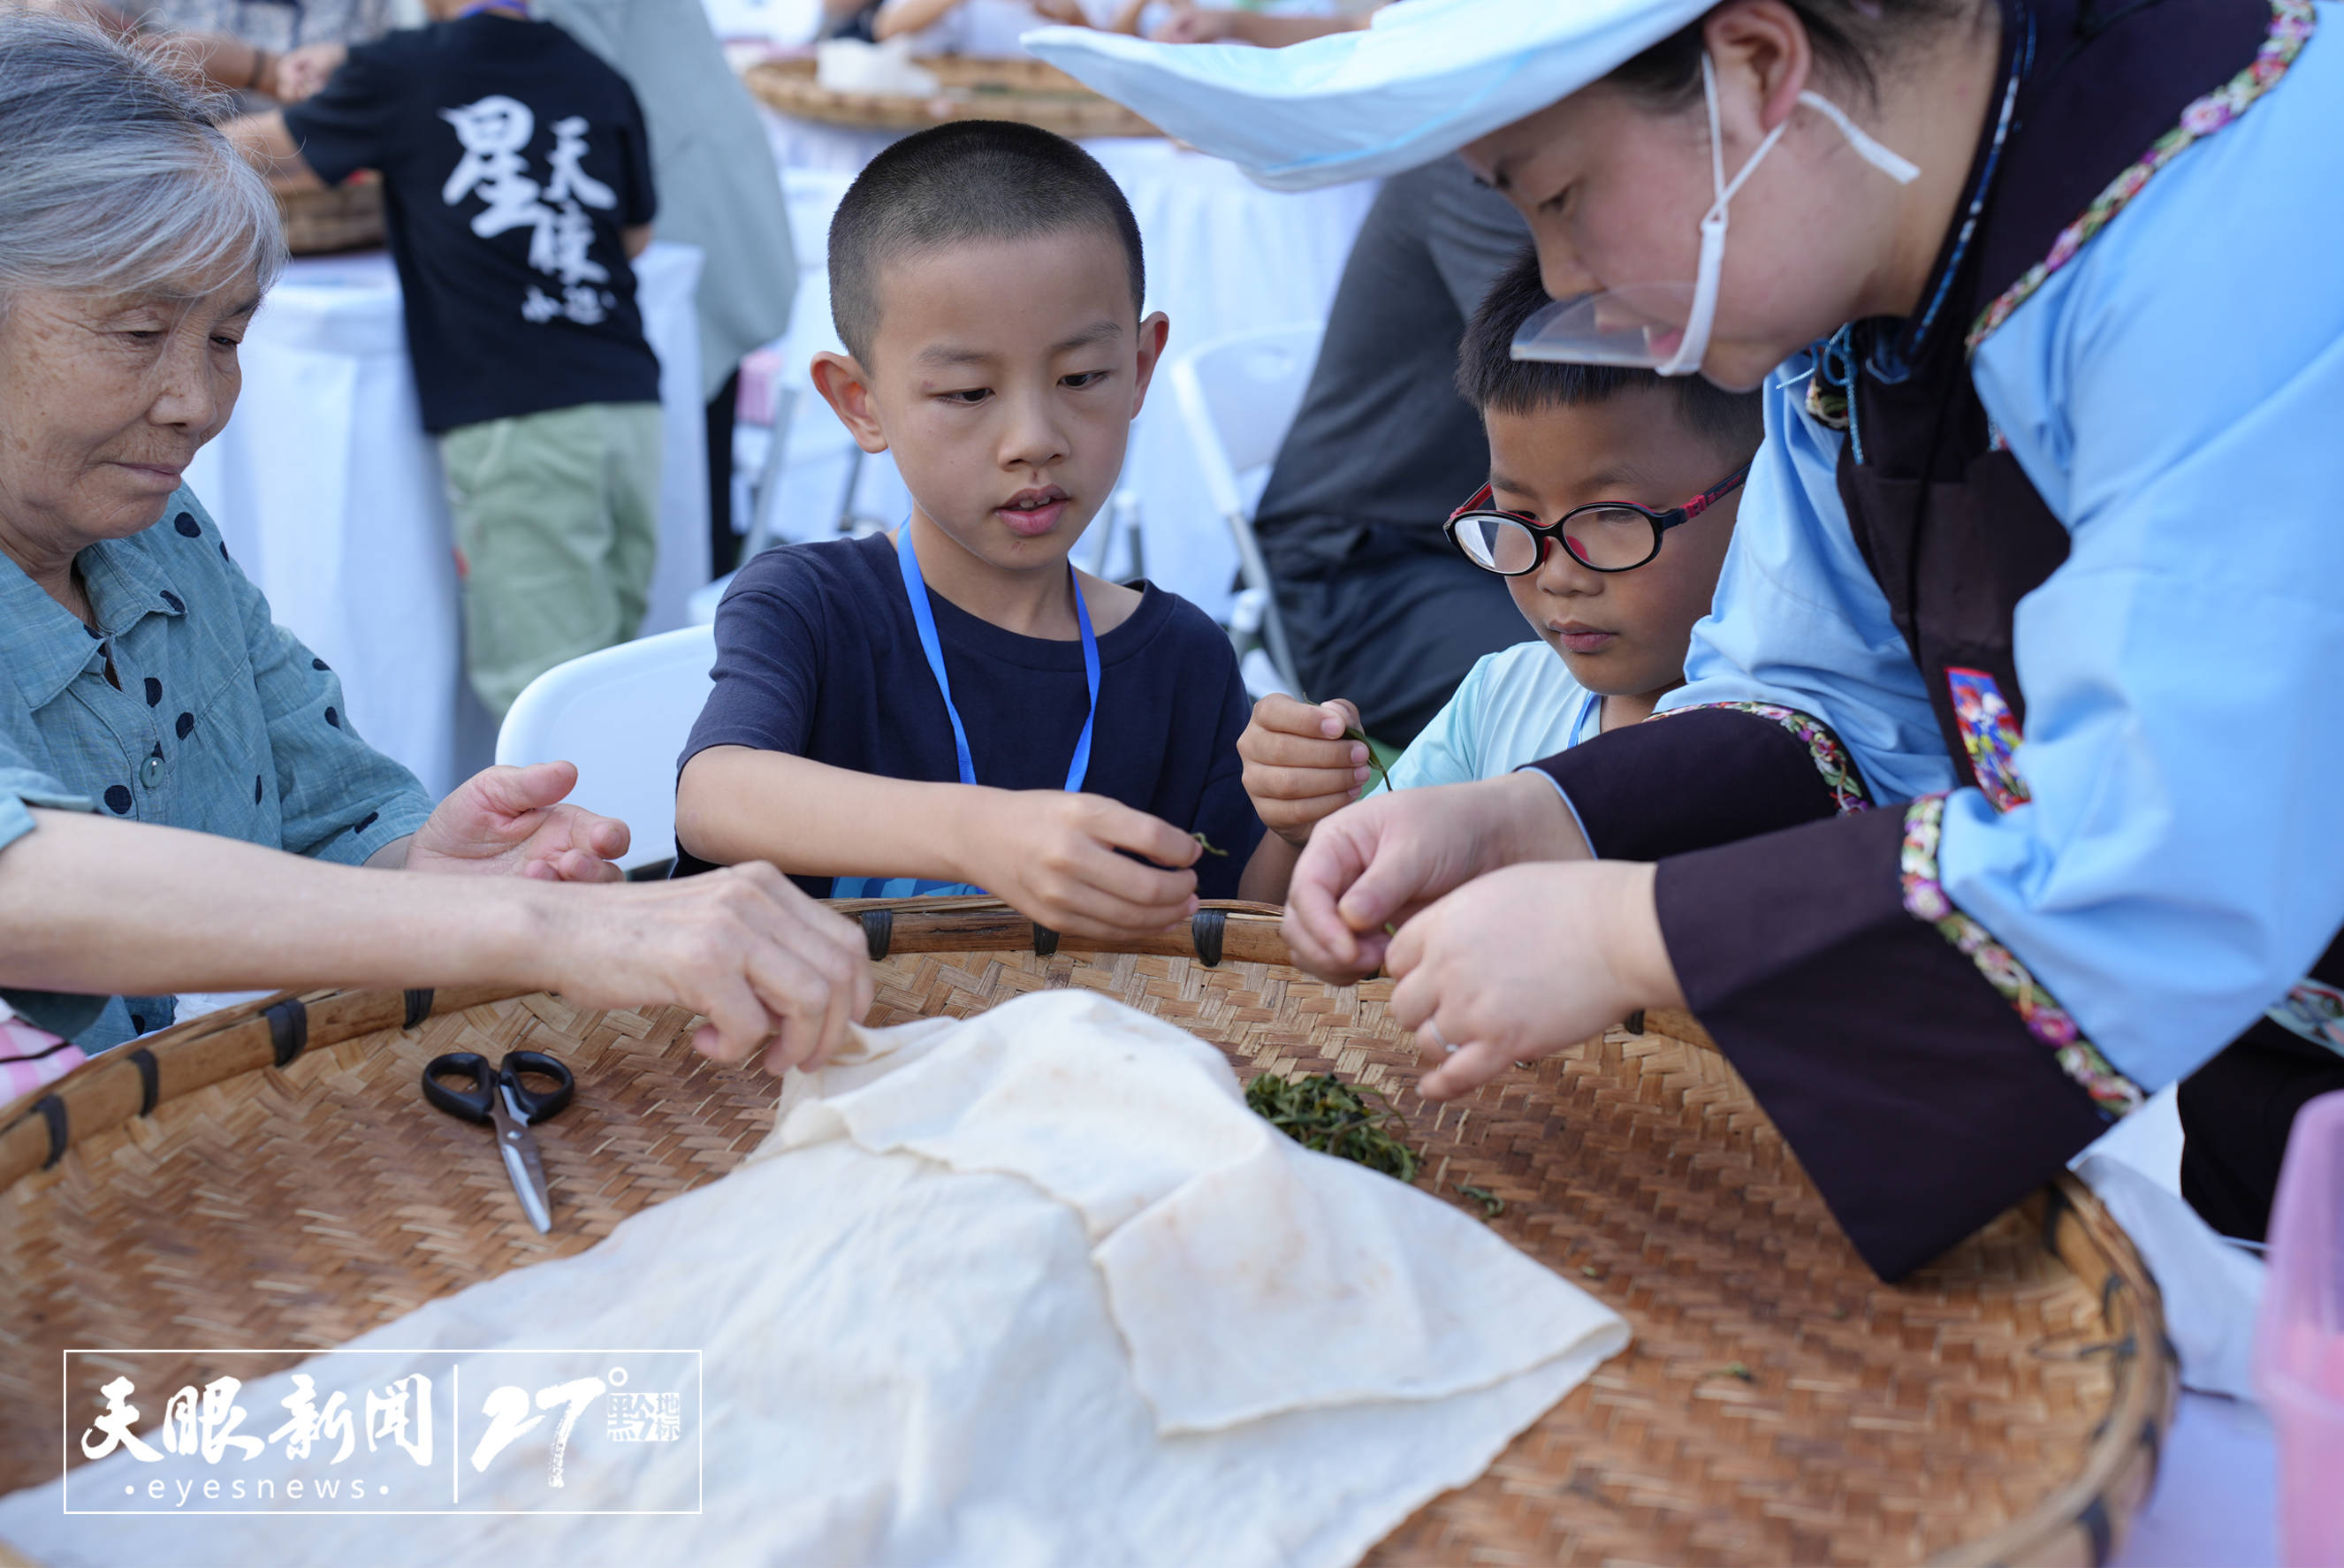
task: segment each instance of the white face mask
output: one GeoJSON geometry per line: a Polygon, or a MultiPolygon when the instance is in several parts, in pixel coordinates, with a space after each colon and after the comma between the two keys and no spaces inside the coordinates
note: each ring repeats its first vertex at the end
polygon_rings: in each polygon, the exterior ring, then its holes
{"type": "MultiPolygon", "coordinates": [[[[1699,371],[1711,339],[1721,287],[1730,201],[1790,126],[1789,118],[1768,133],[1730,183],[1724,176],[1718,99],[1713,62],[1705,51],[1701,62],[1712,156],[1713,202],[1700,222],[1700,247],[1696,282],[1633,285],[1551,305],[1531,316],[1517,334],[1510,349],[1515,359],[1618,365],[1651,369],[1671,377],[1699,371]],[[1652,342],[1672,332],[1682,319],[1682,334],[1672,353],[1657,352],[1652,342]]],[[[1837,106],[1814,91],[1802,91],[1797,101],[1829,118],[1859,156],[1903,186],[1918,177],[1919,168],[1863,131],[1837,106]]]]}

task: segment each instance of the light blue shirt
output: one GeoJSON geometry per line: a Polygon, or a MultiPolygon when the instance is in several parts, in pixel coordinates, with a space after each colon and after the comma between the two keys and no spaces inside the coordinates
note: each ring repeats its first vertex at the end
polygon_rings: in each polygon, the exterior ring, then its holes
{"type": "MultiPolygon", "coordinates": [[[[1531,640],[1478,659],[1455,693],[1388,771],[1392,790],[1468,782],[1500,776],[1525,764],[1559,753],[1598,732],[1601,701],[1575,681],[1563,659],[1543,642],[1531,640]]],[[[1366,794],[1383,787],[1379,780],[1366,794]]]]}
{"type": "Polygon", "coordinates": [[[1881,799],[1960,784],[1946,806],[1939,870],[1947,895],[2014,951],[2119,1068],[2149,1089],[2187,1074],[2289,990],[2344,923],[2344,8],[2329,3],[2288,75],[2234,122],[2182,152],[1979,347],[1973,371],[1985,409],[2072,541],[2069,558],[2016,609],[2016,657],[2028,711],[2016,765],[2033,801],[2000,814],[1945,756],[1919,677],[1854,545],[1831,472],[1837,439],[1804,420],[1797,362],[1770,388],[1767,444],[1750,480],[1712,617],[1696,629],[1686,686],[1663,706],[1740,699],[1788,703],[1832,723],[1881,799]]]}
{"type": "MultiPolygon", "coordinates": [[[[76,556],[97,629],[86,627],[4,556],[0,556],[0,850],[36,827],[30,807],[59,808],[218,835],[353,865],[422,824],[433,804],[409,770],[364,744],[347,719],[338,678],[290,632],[274,623],[266,599],[229,560],[216,527],[189,491],[172,496],[159,521],[138,534],[90,545],[76,556]]],[[[94,1050],[171,1022],[173,998],[112,998],[93,1025],[96,999],[76,1007],[33,994],[10,995],[18,1010],[94,1050]]]]}

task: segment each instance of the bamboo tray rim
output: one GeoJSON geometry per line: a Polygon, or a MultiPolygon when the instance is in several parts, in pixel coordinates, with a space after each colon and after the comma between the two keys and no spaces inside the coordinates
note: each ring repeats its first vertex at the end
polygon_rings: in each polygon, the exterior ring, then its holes
{"type": "MultiPolygon", "coordinates": [[[[56,1163],[73,1145],[206,1087],[288,1063],[303,1052],[389,1029],[412,1028],[428,1018],[534,994],[524,987],[404,990],[325,989],[283,993],[207,1016],[95,1057],[56,1081],[0,1108],[0,1189],[56,1163]]],[[[2026,1513],[1994,1533],[1940,1553],[1935,1563],[1966,1565],[2067,1560],[2077,1547],[2102,1563],[2154,1482],[2163,1432],[2170,1422],[2177,1379],[2175,1352],[2165,1332],[2160,1293],[2134,1244],[2087,1186],[2065,1171],[2039,1193],[2042,1244],[2080,1280],[2098,1277],[2115,1387],[2103,1420],[2077,1472],[2026,1513]]],[[[1275,906],[1230,901],[1209,902],[1183,932],[1122,945],[1057,938],[991,897],[837,900],[839,912],[862,923],[874,958],[892,954],[1050,951],[1165,955],[1205,963],[1251,962],[1288,967],[1275,906]]],[[[1713,1053],[1716,1046],[1689,1014],[1654,1013],[1653,1030],[1713,1053]]]]}
{"type": "Polygon", "coordinates": [[[1131,110],[1040,61],[1029,58],[945,56],[917,56],[914,62],[940,77],[937,91],[926,95],[852,91],[823,87],[816,78],[816,62],[809,56],[782,55],[749,64],[739,74],[753,96],[777,113],[823,123],[865,129],[913,131],[959,118],[1015,119],[1076,139],[1099,137],[1160,137],[1161,131],[1131,110]]]}

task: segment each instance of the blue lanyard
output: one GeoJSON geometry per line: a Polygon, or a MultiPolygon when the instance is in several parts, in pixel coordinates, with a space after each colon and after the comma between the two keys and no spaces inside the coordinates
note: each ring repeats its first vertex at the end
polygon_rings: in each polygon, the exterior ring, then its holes
{"type": "Polygon", "coordinates": [[[1589,733],[1590,720],[1594,722],[1596,733],[1601,733],[1601,696],[1591,692],[1583,693],[1580,709],[1569,733],[1568,745],[1576,745],[1591,737],[1589,733]]]}
{"type": "MultiPolygon", "coordinates": [[[[977,782],[965,727],[953,700],[931,605],[912,539],[912,529],[908,520],[899,531],[896,550],[902,576],[924,656],[939,687],[953,730],[960,783],[972,785],[977,782]]],[[[1064,788],[1070,793],[1081,789],[1089,765],[1100,681],[1100,669],[1096,642],[1080,588],[1069,561],[1069,582],[1074,596],[1089,699],[1088,710],[1077,739],[1064,788]]]]}

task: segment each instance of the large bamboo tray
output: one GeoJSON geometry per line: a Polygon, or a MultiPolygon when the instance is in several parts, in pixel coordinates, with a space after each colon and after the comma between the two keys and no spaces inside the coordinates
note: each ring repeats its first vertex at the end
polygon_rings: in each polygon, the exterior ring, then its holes
{"type": "MultiPolygon", "coordinates": [[[[984,900],[852,905],[882,962],[874,1023],[975,1012],[1037,987],[1092,987],[1190,1029],[1227,1050],[1239,1072],[1330,1070],[1389,1092],[1427,1153],[1420,1185],[1450,1201],[1470,1183],[1504,1199],[1496,1229],[1629,1317],[1635,1342],[1526,1431],[1475,1484],[1430,1503],[1370,1554],[1374,1563],[2069,1563],[2104,1560],[2147,1492],[2175,1389],[2157,1294],[2131,1244],[2084,1187],[2064,1179],[1897,1288],[1879,1284],[1848,1247],[1777,1133],[1690,1017],[1653,1014],[1642,1034],[1618,1029],[1443,1108],[1416,1099],[1412,1045],[1387,1017],[1388,981],[1330,988],[1288,968],[1272,910],[1217,905],[1149,953],[1080,951],[984,900]]],[[[50,1416],[0,1423],[0,1491],[54,1477],[64,1347],[332,1346],[483,1277],[589,1247],[631,1212],[724,1173],[766,1134],[775,1091],[770,1079],[713,1067],[688,1051],[682,1012],[585,1012],[551,996],[318,992],[214,1016],[95,1061],[0,1118],[0,1408],[50,1416]],[[528,1047],[561,1055],[578,1074],[577,1105],[539,1131],[554,1198],[554,1233],[534,1234],[475,1129],[427,1109],[416,1091],[422,1063],[439,1051],[528,1047]]],[[[136,1374],[166,1389],[201,1371],[193,1361],[136,1374]]],[[[91,1356],[75,1363],[91,1388],[120,1369],[91,1356]]]]}
{"type": "Polygon", "coordinates": [[[752,92],[769,107],[789,116],[855,127],[908,132],[962,118],[1008,120],[1035,126],[1071,138],[1157,136],[1157,128],[1136,114],[1038,60],[944,56],[922,57],[916,63],[939,77],[939,92],[927,96],[847,93],[823,87],[816,81],[814,61],[807,57],[768,60],[746,67],[742,76],[752,92]]]}

